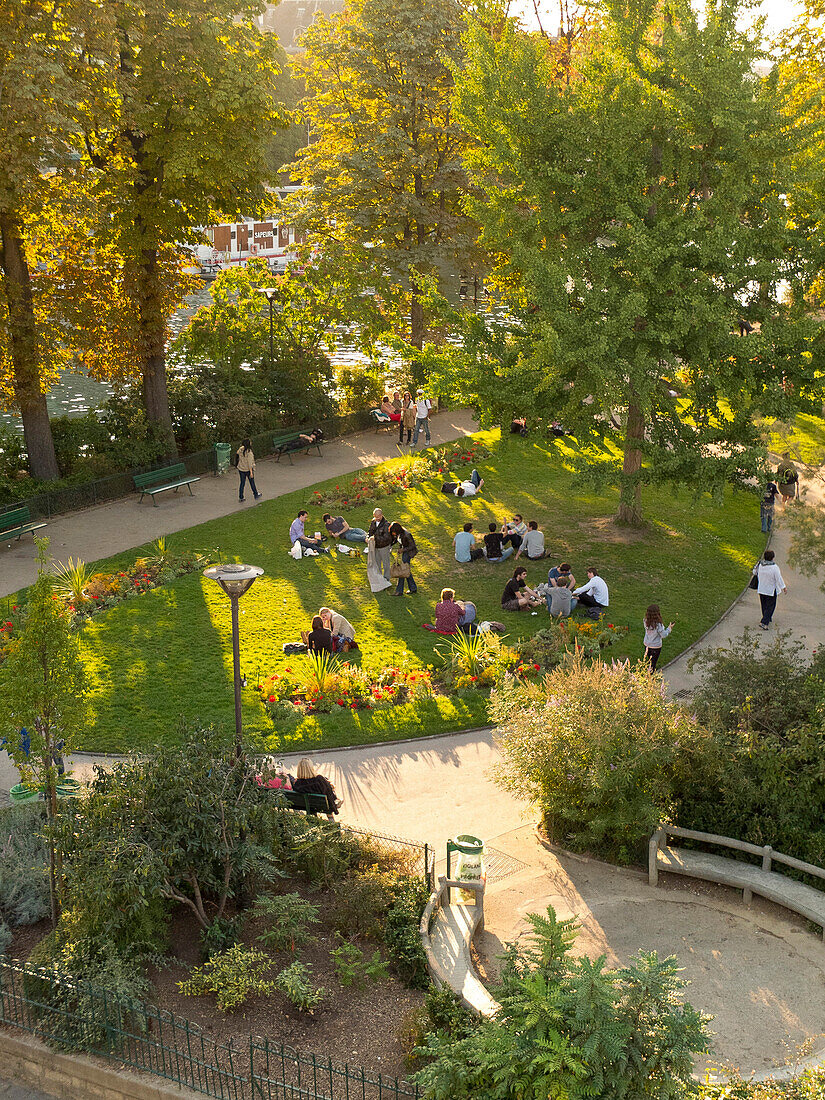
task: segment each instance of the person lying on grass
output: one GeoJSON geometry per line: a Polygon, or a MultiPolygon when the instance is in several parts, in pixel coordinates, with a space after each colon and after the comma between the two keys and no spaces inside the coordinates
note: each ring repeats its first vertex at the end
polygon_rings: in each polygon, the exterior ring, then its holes
{"type": "Polygon", "coordinates": [[[512,577],[505,587],[501,600],[502,609],[509,611],[518,611],[535,608],[542,606],[544,602],[540,596],[526,584],[527,570],[523,567],[517,567],[512,577]]]}
{"type": "Polygon", "coordinates": [[[473,469],[470,479],[458,483],[452,482],[447,482],[443,483],[441,491],[449,495],[454,495],[460,498],[468,497],[476,495],[481,489],[484,483],[484,479],[480,475],[477,469],[473,469]]]}
{"type": "Polygon", "coordinates": [[[365,543],[367,538],[367,532],[361,528],[351,527],[347,522],[343,516],[332,517],[330,513],[323,514],[323,521],[329,535],[337,539],[343,539],[347,541],[365,543]]]}

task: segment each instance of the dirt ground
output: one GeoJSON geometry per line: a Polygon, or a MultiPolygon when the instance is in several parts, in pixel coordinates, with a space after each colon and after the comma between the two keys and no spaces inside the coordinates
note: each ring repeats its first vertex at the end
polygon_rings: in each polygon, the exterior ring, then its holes
{"type": "Polygon", "coordinates": [[[495,839],[495,847],[533,866],[491,886],[485,899],[485,931],[476,941],[480,961],[489,980],[496,975],[496,958],[505,942],[516,940],[526,931],[525,914],[545,911],[551,903],[560,917],[579,916],[582,927],[574,952],[595,957],[605,953],[609,965],[622,966],[639,950],[656,950],[662,957],[676,954],[686,981],[685,999],[713,1017],[710,1055],[697,1061],[697,1071],[733,1065],[746,1072],[765,1070],[792,1060],[800,1045],[808,1043],[812,1051],[825,1047],[825,949],[817,931],[788,911],[757,898],[746,908],[736,890],[660,874],[660,888],[650,888],[645,874],[543,848],[529,826],[495,839]]]}
{"type": "MultiPolygon", "coordinates": [[[[313,1013],[299,1012],[280,991],[267,996],[254,996],[232,1013],[224,1014],[216,1008],[214,995],[194,997],[180,993],[176,984],[188,976],[190,966],[200,963],[199,942],[190,916],[183,908],[171,922],[167,966],[149,971],[153,990],[147,1000],[198,1025],[209,1037],[223,1044],[232,1043],[237,1055],[235,1063],[242,1070],[247,1060],[250,1036],[264,1037],[315,1055],[323,1062],[329,1059],[390,1077],[405,1076],[404,1055],[398,1033],[407,1015],[424,1002],[423,992],[409,988],[391,972],[387,980],[367,982],[364,988],[343,987],[337,978],[329,951],[336,947],[334,898],[331,894],[314,892],[291,883],[291,887],[321,906],[321,923],[314,927],[315,939],[297,949],[295,956],[289,951],[271,951],[255,940],[267,925],[250,917],[244,922],[242,940],[272,956],[271,980],[297,957],[311,968],[313,985],[325,987],[327,996],[313,1013]]],[[[24,962],[35,945],[51,929],[48,920],[16,929],[8,956],[24,962]]],[[[374,953],[376,943],[353,939],[368,958],[374,953]]],[[[389,958],[385,948],[381,948],[382,957],[389,958]]]]}

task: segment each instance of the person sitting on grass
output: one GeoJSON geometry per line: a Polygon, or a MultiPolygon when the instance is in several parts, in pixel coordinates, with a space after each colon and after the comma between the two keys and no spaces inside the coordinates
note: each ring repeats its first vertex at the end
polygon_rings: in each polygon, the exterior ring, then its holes
{"type": "Polygon", "coordinates": [[[441,633],[451,634],[460,629],[465,633],[474,633],[473,623],[476,615],[475,605],[468,601],[466,602],[455,599],[455,591],[449,587],[442,590],[440,602],[435,606],[435,630],[441,633]]]}
{"type": "Polygon", "coordinates": [[[587,583],[573,590],[573,595],[578,597],[579,605],[601,612],[609,606],[609,594],[608,587],[604,580],[599,576],[598,571],[595,567],[589,567],[587,571],[588,579],[587,583]]]}
{"type": "Polygon", "coordinates": [[[328,533],[334,538],[341,539],[352,542],[360,542],[365,543],[367,538],[367,532],[362,529],[350,526],[343,516],[332,517],[330,513],[323,514],[323,521],[328,533]]]}
{"type": "Polygon", "coordinates": [[[453,540],[455,551],[455,561],[462,563],[474,561],[484,556],[484,550],[477,546],[472,522],[468,522],[463,525],[462,531],[456,533],[453,540]]]}
{"type": "Polygon", "coordinates": [[[515,514],[511,521],[505,523],[502,527],[503,543],[510,542],[515,552],[518,551],[527,533],[527,526],[524,522],[521,514],[515,514]]]}
{"type": "Polygon", "coordinates": [[[323,541],[305,536],[305,523],[309,513],[305,509],[301,509],[298,513],[296,519],[292,522],[289,533],[291,545],[294,545],[297,541],[303,549],[311,549],[317,552],[330,552],[322,544],[323,541]]]}
{"type": "Polygon", "coordinates": [[[319,615],[315,615],[312,620],[310,633],[302,633],[302,638],[307,646],[308,652],[333,654],[333,638],[332,634],[325,624],[323,618],[319,615]]]}
{"type": "Polygon", "coordinates": [[[331,814],[337,814],[341,804],[333,786],[327,778],[317,773],[309,758],[303,758],[298,764],[296,778],[292,786],[293,791],[297,793],[308,793],[321,794],[327,797],[331,814]]]}
{"type": "Polygon", "coordinates": [[[544,533],[538,529],[537,521],[529,521],[528,525],[528,529],[515,555],[516,560],[524,553],[529,560],[538,560],[545,557],[545,544],[544,533]]]}
{"type": "Polygon", "coordinates": [[[333,641],[333,651],[338,652],[347,652],[352,649],[358,648],[355,639],[354,627],[343,615],[327,607],[321,607],[318,613],[327,629],[331,632],[333,641]]]}
{"type": "Polygon", "coordinates": [[[442,486],[442,493],[451,494],[461,498],[474,496],[480,491],[484,483],[484,479],[480,475],[477,469],[473,469],[470,479],[458,483],[452,482],[445,482],[442,486]]]}
{"type": "Polygon", "coordinates": [[[493,562],[499,562],[504,560],[511,556],[514,552],[512,547],[503,548],[503,536],[494,522],[490,522],[488,526],[488,533],[484,536],[485,552],[488,561],[493,562]]]}
{"type": "Polygon", "coordinates": [[[517,567],[504,589],[501,600],[502,609],[509,611],[518,611],[536,608],[544,603],[541,597],[526,584],[527,570],[523,567],[517,567]]]}
{"type": "Polygon", "coordinates": [[[566,562],[562,562],[557,566],[552,567],[548,573],[548,583],[553,587],[565,587],[571,590],[575,587],[575,578],[572,574],[570,564],[566,562]]]}

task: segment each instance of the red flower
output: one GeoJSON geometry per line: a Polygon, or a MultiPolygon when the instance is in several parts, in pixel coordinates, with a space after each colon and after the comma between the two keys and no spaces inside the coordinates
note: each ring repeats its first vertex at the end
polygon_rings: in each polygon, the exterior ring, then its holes
{"type": "Polygon", "coordinates": [[[534,667],[535,670],[539,670],[540,669],[540,665],[536,663],[533,667],[534,667]]]}
{"type": "Polygon", "coordinates": [[[354,702],[350,704],[350,709],[357,709],[357,704],[354,702]]]}
{"type": "Polygon", "coordinates": [[[611,624],[607,624],[610,629],[614,628],[614,624],[610,623],[611,624]]]}
{"type": "Polygon", "coordinates": [[[268,699],[269,702],[273,702],[277,700],[276,699],[275,695],[270,695],[268,699]]]}

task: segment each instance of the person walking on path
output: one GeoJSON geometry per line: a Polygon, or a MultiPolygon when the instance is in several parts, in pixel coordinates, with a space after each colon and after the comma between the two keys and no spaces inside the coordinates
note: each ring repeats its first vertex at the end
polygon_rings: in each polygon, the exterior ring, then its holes
{"type": "Polygon", "coordinates": [[[263,495],[257,491],[254,478],[255,468],[255,459],[250,438],[244,438],[236,453],[236,466],[238,470],[240,479],[239,484],[239,502],[244,502],[245,486],[247,479],[252,490],[254,499],[258,499],[263,495]]]}
{"type": "Polygon", "coordinates": [[[799,473],[791,460],[789,451],[782,454],[783,462],[778,466],[776,479],[779,485],[783,507],[787,501],[796,497],[798,493],[799,473]]]}
{"type": "Polygon", "coordinates": [[[391,561],[391,549],[394,537],[390,534],[390,526],[383,513],[382,509],[376,508],[373,512],[373,519],[368,530],[368,536],[373,537],[373,543],[377,567],[386,579],[390,581],[391,561]]]}
{"type": "MultiPolygon", "coordinates": [[[[397,522],[390,525],[389,530],[394,542],[398,542],[400,546],[400,557],[402,566],[409,565],[413,557],[419,552],[415,540],[410,531],[397,522]]],[[[406,577],[402,575],[398,577],[398,584],[395,592],[395,596],[404,596],[404,584],[406,580],[410,594],[414,594],[418,591],[411,569],[406,577]]]]}
{"type": "Polygon", "coordinates": [[[787,591],[780,571],[774,560],[775,556],[774,551],[766,550],[762,559],[754,566],[753,573],[757,578],[757,590],[759,595],[762,613],[760,624],[761,629],[768,630],[775,610],[778,595],[787,591]]]}
{"type": "Polygon", "coordinates": [[[416,397],[416,417],[415,430],[413,440],[413,446],[417,446],[419,435],[422,428],[425,432],[427,445],[431,442],[429,419],[432,403],[422,390],[418,390],[416,397]]]}
{"type": "Polygon", "coordinates": [[[656,669],[661,652],[664,639],[670,635],[674,625],[672,621],[667,627],[664,626],[659,606],[655,603],[648,607],[643,620],[644,632],[645,659],[650,665],[652,672],[656,669]]]}
{"type": "Polygon", "coordinates": [[[765,492],[760,503],[760,509],[761,529],[763,533],[770,533],[772,529],[775,511],[775,504],[776,498],[779,494],[779,489],[775,482],[771,481],[767,484],[765,492]]]}

